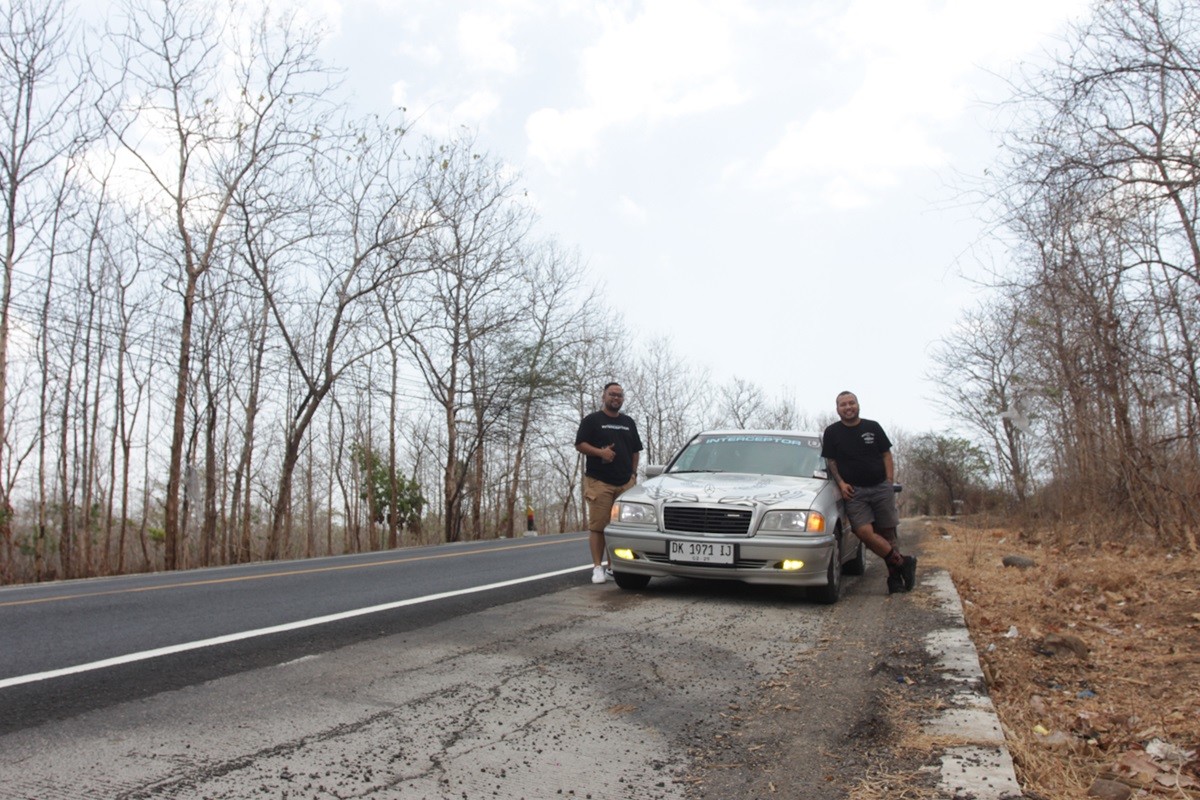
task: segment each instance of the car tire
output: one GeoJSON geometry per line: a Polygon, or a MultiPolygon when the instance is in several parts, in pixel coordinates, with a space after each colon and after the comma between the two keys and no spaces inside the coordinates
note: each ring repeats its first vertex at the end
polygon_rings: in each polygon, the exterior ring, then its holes
{"type": "Polygon", "coordinates": [[[613,579],[617,586],[625,590],[641,590],[646,588],[650,580],[650,576],[644,575],[627,573],[613,570],[613,579]]]}
{"type": "Polygon", "coordinates": [[[841,546],[840,537],[834,537],[834,551],[831,556],[827,573],[827,581],[826,585],[812,589],[810,595],[812,599],[821,604],[830,605],[837,603],[840,597],[842,571],[841,566],[841,546]]]}
{"type": "Polygon", "coordinates": [[[856,547],[854,556],[843,564],[843,573],[847,575],[856,576],[860,576],[864,574],[866,569],[866,551],[862,541],[852,534],[856,547]]]}

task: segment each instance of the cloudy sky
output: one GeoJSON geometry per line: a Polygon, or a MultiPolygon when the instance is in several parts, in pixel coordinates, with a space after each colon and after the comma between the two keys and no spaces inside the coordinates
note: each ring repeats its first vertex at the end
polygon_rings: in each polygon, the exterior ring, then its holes
{"type": "Polygon", "coordinates": [[[1087,11],[1082,0],[310,0],[329,28],[326,61],[346,70],[346,85],[363,111],[403,107],[432,135],[463,124],[476,131],[482,146],[515,166],[538,209],[543,233],[574,249],[639,342],[668,336],[673,350],[691,369],[707,368],[717,382],[742,377],[814,414],[831,412],[837,390],[856,390],[865,415],[915,433],[943,425],[935,387],[927,382],[929,345],[951,330],[961,308],[974,303],[981,260],[998,258],[966,190],[998,156],[996,102],[1007,96],[1002,78],[1054,46],[1065,23],[1087,11]]]}

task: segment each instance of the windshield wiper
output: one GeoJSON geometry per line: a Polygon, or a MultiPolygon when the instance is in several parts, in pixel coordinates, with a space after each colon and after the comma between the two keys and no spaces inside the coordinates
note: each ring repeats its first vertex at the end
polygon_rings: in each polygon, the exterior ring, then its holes
{"type": "Polygon", "coordinates": [[[683,470],[672,470],[667,474],[703,473],[712,473],[721,472],[724,470],[710,469],[687,469],[683,470]]]}

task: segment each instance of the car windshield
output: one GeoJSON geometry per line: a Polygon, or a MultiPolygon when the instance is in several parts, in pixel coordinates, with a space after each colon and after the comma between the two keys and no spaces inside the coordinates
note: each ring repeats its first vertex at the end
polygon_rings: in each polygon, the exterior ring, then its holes
{"type": "Polygon", "coordinates": [[[774,434],[731,434],[703,434],[693,439],[669,466],[666,471],[675,473],[693,471],[756,473],[803,477],[812,477],[815,471],[826,468],[820,453],[820,440],[816,437],[790,436],[774,434]]]}

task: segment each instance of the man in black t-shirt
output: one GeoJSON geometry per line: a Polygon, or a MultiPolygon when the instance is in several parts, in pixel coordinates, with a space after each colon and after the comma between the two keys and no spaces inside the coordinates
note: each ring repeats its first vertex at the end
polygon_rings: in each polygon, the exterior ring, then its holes
{"type": "Polygon", "coordinates": [[[876,421],[860,418],[858,401],[853,393],[844,390],[835,398],[840,421],[829,425],[824,432],[822,442],[822,455],[842,495],[853,532],[873,552],[883,559],[888,569],[888,593],[911,590],[915,582],[916,557],[902,555],[898,549],[897,530],[899,519],[895,501],[894,468],[890,441],[883,429],[876,421]]]}
{"type": "Polygon", "coordinates": [[[640,453],[643,448],[636,425],[632,418],[620,412],[624,399],[623,389],[618,383],[609,383],[604,387],[601,409],[585,416],[578,429],[575,444],[576,450],[585,456],[584,492],[588,510],[589,545],[593,561],[593,583],[604,583],[607,577],[602,562],[605,551],[604,529],[609,519],[612,507],[617,497],[635,484],[640,453]]]}

